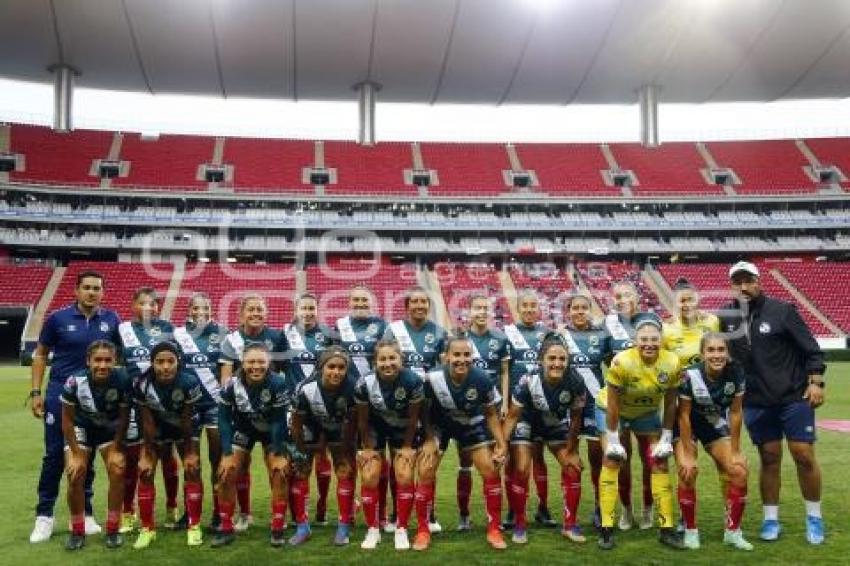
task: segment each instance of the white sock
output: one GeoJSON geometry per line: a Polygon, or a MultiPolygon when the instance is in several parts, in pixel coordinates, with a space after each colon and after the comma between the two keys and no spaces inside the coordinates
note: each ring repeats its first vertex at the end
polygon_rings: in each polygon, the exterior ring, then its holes
{"type": "Polygon", "coordinates": [[[804,501],[807,516],[810,516],[818,518],[822,518],[821,509],[821,501],[804,501]]]}
{"type": "Polygon", "coordinates": [[[763,510],[764,520],[778,520],[779,505],[763,505],[763,510]]]}

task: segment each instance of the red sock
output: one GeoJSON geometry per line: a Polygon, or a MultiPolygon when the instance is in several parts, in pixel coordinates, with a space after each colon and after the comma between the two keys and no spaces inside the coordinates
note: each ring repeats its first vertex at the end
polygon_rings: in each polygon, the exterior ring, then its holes
{"type": "Polygon", "coordinates": [[[631,492],[631,476],[630,459],[626,459],[620,469],[618,477],[618,490],[620,501],[624,507],[630,509],[632,508],[631,492]]]}
{"type": "Polygon", "coordinates": [[[153,482],[139,482],[138,490],[139,515],[143,527],[153,530],[155,528],[154,517],[154,503],[156,491],[153,482]]]}
{"type": "Polygon", "coordinates": [[[580,471],[572,467],[569,467],[561,473],[561,483],[564,500],[564,528],[568,529],[575,526],[577,521],[578,509],[581,497],[581,476],[580,471]]]}
{"type": "Polygon", "coordinates": [[[727,499],[726,503],[727,511],[727,529],[731,530],[735,530],[739,529],[746,504],[747,494],[747,485],[739,487],[734,485],[730,485],[727,491],[727,499]]]}
{"type": "Polygon", "coordinates": [[[106,530],[107,534],[114,534],[118,532],[120,524],[121,515],[121,511],[117,510],[108,510],[107,515],[106,530]]]}
{"type": "Polygon", "coordinates": [[[163,460],[162,467],[163,478],[166,495],[166,507],[170,509],[177,507],[177,499],[179,488],[179,464],[176,458],[172,454],[163,460]]]}
{"type": "Polygon", "coordinates": [[[362,484],[361,489],[361,498],[364,516],[367,527],[372,528],[377,528],[379,524],[379,518],[378,514],[379,510],[378,500],[379,500],[379,487],[368,487],[362,484]]]}
{"type": "Polygon", "coordinates": [[[72,515],[71,519],[72,534],[79,536],[85,536],[85,517],[82,513],[81,515],[72,515]]]}
{"type": "Polygon", "coordinates": [[[320,455],[316,461],[316,472],[318,496],[317,501],[317,518],[324,519],[327,511],[327,501],[332,473],[332,467],[330,459],[325,455],[320,455]]]}
{"type": "Polygon", "coordinates": [[[350,478],[340,478],[337,482],[337,501],[339,512],[339,523],[351,525],[353,521],[354,489],[354,480],[350,478]]]}
{"type": "Polygon", "coordinates": [[[184,498],[190,528],[191,527],[199,524],[202,512],[203,492],[203,487],[201,482],[196,482],[186,481],[184,484],[184,498]]]}
{"type": "Polygon", "coordinates": [[[388,481],[389,489],[393,504],[393,510],[395,515],[399,514],[398,513],[398,488],[396,480],[394,471],[394,467],[391,459],[388,463],[388,481]]]}
{"type": "Polygon", "coordinates": [[[251,482],[251,476],[250,471],[246,471],[238,473],[236,484],[237,498],[241,514],[251,515],[251,498],[250,494],[251,482]]]}
{"type": "Polygon", "coordinates": [[[643,508],[646,509],[652,507],[654,500],[652,495],[651,480],[651,464],[652,460],[650,439],[645,436],[638,436],[638,447],[643,458],[641,462],[642,466],[642,488],[643,508]]]}
{"type": "Polygon", "coordinates": [[[294,477],[290,476],[287,483],[287,498],[291,517],[293,522],[297,523],[297,517],[295,500],[294,487],[294,483],[296,480],[294,477]]]}
{"type": "Polygon", "coordinates": [[[271,529],[273,531],[282,531],[284,527],[287,505],[287,500],[284,498],[279,501],[273,501],[271,505],[272,512],[271,529]]]}
{"type": "Polygon", "coordinates": [[[301,524],[308,522],[307,506],[307,502],[309,498],[309,481],[304,478],[296,478],[291,483],[292,504],[294,510],[296,523],[301,524]]]}
{"type": "Polygon", "coordinates": [[[487,514],[488,526],[488,531],[499,530],[501,521],[502,493],[501,479],[497,474],[494,478],[485,479],[483,489],[485,500],[485,506],[487,514]]]}
{"type": "Polygon", "coordinates": [[[538,462],[534,461],[533,466],[534,484],[535,482],[540,507],[548,507],[548,470],[545,462],[538,462]]]}
{"type": "Polygon", "coordinates": [[[416,487],[415,492],[415,502],[418,525],[417,526],[417,532],[429,533],[428,523],[431,511],[431,507],[434,495],[434,483],[429,483],[425,484],[420,482],[416,487]]]}
{"type": "Polygon", "coordinates": [[[696,489],[688,487],[681,483],[678,485],[678,496],[680,511],[686,529],[696,529],[696,489]]]}
{"type": "Polygon", "coordinates": [[[233,533],[233,514],[235,505],[231,502],[219,501],[220,530],[224,533],[233,533]]]}
{"type": "Polygon", "coordinates": [[[527,516],[526,512],[528,495],[528,478],[522,479],[514,474],[511,481],[506,483],[509,490],[510,507],[514,514],[514,520],[517,528],[523,530],[527,528],[527,516]]]}
{"type": "Polygon", "coordinates": [[[457,503],[460,515],[465,517],[470,515],[469,505],[471,496],[472,484],[472,474],[470,468],[459,468],[456,483],[456,491],[457,503]]]}
{"type": "Polygon", "coordinates": [[[594,499],[596,506],[598,506],[599,500],[599,479],[601,470],[601,466],[591,466],[591,479],[592,485],[594,492],[594,499]]]}
{"type": "Polygon", "coordinates": [[[402,528],[407,529],[411,512],[413,506],[415,494],[415,489],[413,484],[406,485],[398,485],[397,488],[397,523],[397,528],[402,528]]]}
{"type": "Polygon", "coordinates": [[[390,466],[388,461],[385,458],[382,462],[381,472],[377,489],[378,499],[378,514],[379,522],[386,522],[387,518],[387,491],[389,480],[390,466]]]}
{"type": "Polygon", "coordinates": [[[123,496],[123,512],[129,514],[135,512],[135,502],[138,479],[138,465],[140,449],[139,445],[125,447],[125,454],[124,489],[123,496]]]}

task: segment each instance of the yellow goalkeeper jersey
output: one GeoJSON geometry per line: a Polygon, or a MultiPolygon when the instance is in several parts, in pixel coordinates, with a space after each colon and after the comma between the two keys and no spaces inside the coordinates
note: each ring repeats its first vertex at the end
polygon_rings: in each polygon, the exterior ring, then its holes
{"type": "Polygon", "coordinates": [[[606,385],[600,392],[597,403],[600,408],[607,408],[607,391],[610,386],[618,387],[620,394],[620,416],[624,418],[637,418],[658,411],[661,406],[664,395],[670,389],[676,388],[679,384],[680,364],[678,355],[660,348],[657,360],[651,365],[646,365],[640,356],[638,348],[631,348],[616,355],[612,360],[606,380],[606,385]]]}
{"type": "Polygon", "coordinates": [[[685,324],[678,317],[675,321],[663,324],[663,338],[662,345],[665,349],[675,353],[678,357],[682,368],[701,361],[699,347],[702,336],[708,332],[719,332],[720,327],[718,317],[710,313],[700,313],[694,324],[685,324]]]}

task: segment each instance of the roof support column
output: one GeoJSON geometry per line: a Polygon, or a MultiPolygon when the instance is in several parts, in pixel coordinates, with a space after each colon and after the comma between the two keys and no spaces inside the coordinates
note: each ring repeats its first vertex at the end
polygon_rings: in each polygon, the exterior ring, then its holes
{"type": "Polygon", "coordinates": [[[658,129],[658,86],[649,84],[641,87],[639,91],[640,125],[640,134],[641,144],[645,147],[654,148],[660,145],[658,129]]]}
{"type": "Polygon", "coordinates": [[[358,91],[359,117],[358,144],[368,146],[372,146],[376,144],[375,120],[375,114],[377,98],[377,93],[381,87],[379,84],[369,81],[365,81],[354,86],[354,89],[358,91]]]}
{"type": "Polygon", "coordinates": [[[75,77],[80,73],[75,69],[69,65],[61,64],[56,64],[47,69],[54,74],[54,104],[53,127],[54,130],[61,133],[66,133],[73,130],[73,95],[75,83],[75,77]]]}

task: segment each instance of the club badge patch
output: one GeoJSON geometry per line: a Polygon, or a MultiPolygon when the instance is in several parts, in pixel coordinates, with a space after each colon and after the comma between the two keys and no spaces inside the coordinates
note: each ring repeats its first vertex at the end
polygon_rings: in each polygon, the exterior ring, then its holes
{"type": "Polygon", "coordinates": [[[771,325],[767,322],[762,322],[759,326],[759,332],[764,335],[770,333],[771,331],[771,325]]]}

